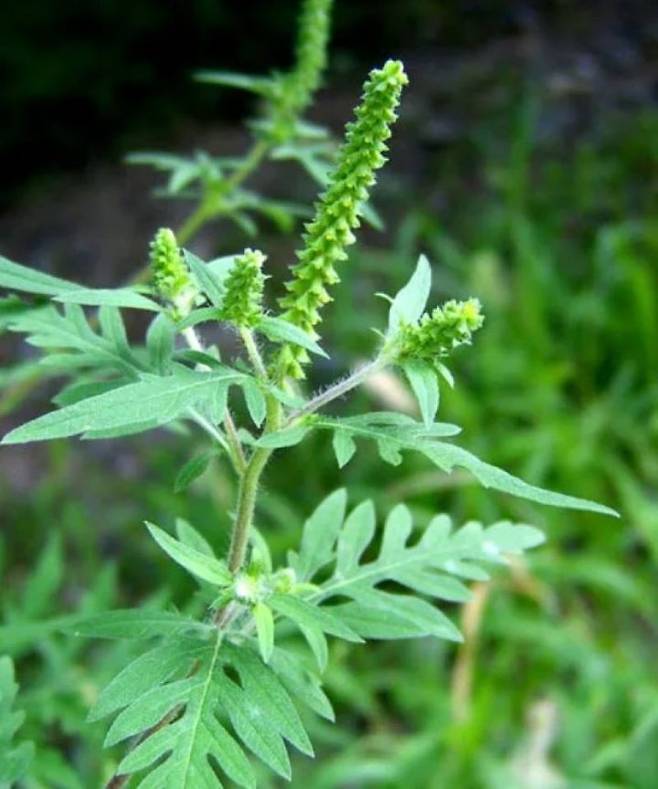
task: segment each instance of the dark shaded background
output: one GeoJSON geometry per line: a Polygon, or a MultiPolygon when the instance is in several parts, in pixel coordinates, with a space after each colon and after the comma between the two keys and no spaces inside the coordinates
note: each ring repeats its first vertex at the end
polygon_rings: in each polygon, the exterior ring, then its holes
{"type": "MultiPolygon", "coordinates": [[[[237,119],[246,109],[246,98],[235,91],[217,92],[189,81],[190,73],[201,67],[218,67],[253,72],[288,66],[297,3],[290,1],[249,0],[241,3],[212,0],[123,0],[46,2],[39,0],[4,4],[0,29],[0,151],[3,179],[0,204],[6,206],[49,174],[79,168],[94,160],[111,158],[132,147],[157,146],[186,120],[237,119]]],[[[586,56],[576,69],[578,79],[586,83],[595,78],[633,81],[631,92],[646,83],[646,70],[657,57],[658,25],[655,3],[650,0],[607,2],[524,2],[432,0],[382,0],[378,2],[337,2],[332,47],[332,82],[394,54],[430,58],[453,56],[471,57],[494,43],[512,51],[520,39],[541,43],[543,59],[566,49],[586,56]]],[[[655,83],[648,89],[655,98],[655,83]]]]}

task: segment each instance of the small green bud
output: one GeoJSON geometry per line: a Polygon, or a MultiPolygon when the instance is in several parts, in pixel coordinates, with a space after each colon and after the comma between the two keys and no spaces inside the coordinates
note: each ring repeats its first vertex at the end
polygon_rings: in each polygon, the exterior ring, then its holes
{"type": "Polygon", "coordinates": [[[251,328],[258,323],[263,314],[262,303],[265,278],[262,272],[262,266],[267,257],[257,250],[246,249],[243,254],[236,257],[225,284],[225,291],[223,305],[221,311],[221,318],[241,328],[251,328]]]}
{"type": "Polygon", "coordinates": [[[258,601],[261,597],[263,593],[261,579],[247,573],[242,573],[235,578],[233,589],[235,598],[243,602],[247,602],[252,603],[258,601]]]}
{"type": "Polygon", "coordinates": [[[157,231],[150,245],[150,264],[154,288],[162,299],[169,302],[183,311],[190,306],[196,294],[196,290],[184,260],[173,231],[167,228],[162,228],[157,231]]]}
{"type": "Polygon", "coordinates": [[[273,588],[276,593],[289,594],[293,592],[297,582],[297,578],[294,569],[290,568],[284,568],[277,571],[273,578],[273,588]]]}
{"type": "Polygon", "coordinates": [[[482,326],[484,318],[481,312],[481,305],[478,299],[472,298],[465,301],[448,301],[441,307],[437,307],[430,313],[425,313],[417,324],[402,324],[395,342],[395,354],[398,360],[418,359],[432,363],[449,354],[454,348],[471,342],[472,334],[482,326]]]}
{"type": "MultiPolygon", "coordinates": [[[[390,127],[397,118],[396,111],[402,88],[408,81],[401,62],[390,60],[380,69],[372,70],[364,86],[362,102],[355,111],[355,121],[347,124],[345,140],[338,154],[336,166],[330,175],[327,188],[316,205],[315,219],[305,226],[304,248],[296,253],[299,261],[293,268],[293,278],[285,285],[289,293],[279,301],[286,320],[298,326],[317,339],[314,328],[320,321],[320,308],[331,300],[327,287],[340,281],[334,266],[347,258],[346,248],[356,240],[352,231],[360,226],[359,213],[375,182],[375,173],[386,161],[387,141],[391,135],[390,127]]],[[[308,361],[308,356],[302,348],[285,346],[279,362],[285,374],[298,378],[303,377],[302,364],[308,361]]]]}

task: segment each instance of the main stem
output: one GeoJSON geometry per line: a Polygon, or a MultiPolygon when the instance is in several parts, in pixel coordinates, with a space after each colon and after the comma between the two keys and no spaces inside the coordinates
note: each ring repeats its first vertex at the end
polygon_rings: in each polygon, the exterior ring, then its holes
{"type": "MultiPolygon", "coordinates": [[[[261,475],[273,450],[262,448],[257,448],[250,457],[239,486],[237,512],[232,534],[228,557],[228,568],[230,572],[235,573],[239,571],[244,563],[249,540],[250,530],[253,519],[261,475]]],[[[280,404],[270,395],[268,401],[268,414],[264,433],[278,429],[280,420],[281,410],[280,404]]]]}

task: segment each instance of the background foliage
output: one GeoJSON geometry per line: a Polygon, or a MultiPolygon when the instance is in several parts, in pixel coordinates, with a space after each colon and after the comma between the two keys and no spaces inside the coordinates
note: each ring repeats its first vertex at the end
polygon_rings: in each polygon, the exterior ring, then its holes
{"type": "MultiPolygon", "coordinates": [[[[462,424],[473,450],[531,481],[608,503],[622,511],[622,522],[549,510],[483,493],[465,477],[450,485],[419,460],[383,470],[373,449],[340,475],[357,500],[372,495],[381,514],[403,498],[421,523],[443,509],[459,520],[510,517],[541,525],[550,539],[510,574],[481,587],[462,616],[468,642],[460,647],[425,640],[363,648],[334,643],[327,682],[341,727],[312,724],[319,759],[297,759],[294,786],[461,787],[653,787],[658,769],[658,690],[655,677],[658,539],[656,386],[658,315],[656,299],[658,116],[643,87],[653,67],[650,15],[634,39],[613,12],[606,25],[563,23],[560,11],[531,5],[530,16],[485,14],[479,26],[419,1],[403,25],[384,6],[381,48],[418,49],[409,71],[417,88],[391,154],[395,170],[384,180],[378,208],[386,220],[388,247],[373,231],[356,247],[327,322],[328,345],[348,349],[338,368],[322,369],[315,386],[346,370],[370,345],[367,326],[381,324],[385,308],[373,316],[372,292],[402,286],[419,251],[425,251],[440,265],[434,300],[475,294],[485,305],[488,320],[473,351],[455,363],[460,385],[442,398],[441,417],[462,424]],[[566,33],[551,51],[530,56],[522,74],[512,41],[491,54],[498,37],[533,28],[538,35],[557,29],[566,33]],[[413,40],[405,34],[419,27],[480,48],[478,58],[434,59],[437,39],[413,40]],[[619,42],[606,57],[592,57],[605,33],[619,42]],[[631,76],[631,85],[605,82],[614,70],[631,76]],[[578,31],[584,37],[574,49],[566,44],[578,31]],[[438,61],[447,69],[431,74],[438,61]]],[[[34,787],[92,787],[107,771],[102,724],[82,725],[101,688],[129,657],[126,646],[100,646],[62,636],[44,622],[69,610],[100,610],[154,599],[184,602],[194,590],[190,581],[159,553],[140,528],[145,511],[155,523],[182,516],[194,523],[217,549],[225,549],[233,483],[220,461],[186,493],[174,493],[174,480],[190,452],[165,433],[153,440],[84,446],[65,443],[1,453],[3,614],[13,637],[2,636],[2,652],[14,657],[22,690],[13,705],[28,713],[18,739],[38,746],[34,787]]],[[[165,136],[163,118],[193,108],[198,118],[233,117],[244,105],[218,105],[217,92],[186,104],[183,78],[191,66],[227,66],[216,35],[235,41],[237,22],[229,4],[193,3],[184,19],[203,18],[206,41],[198,62],[187,60],[164,21],[164,5],[136,3],[130,20],[105,3],[108,30],[123,30],[130,44],[108,34],[116,52],[91,60],[108,79],[83,95],[96,109],[61,112],[63,90],[88,69],[81,35],[72,35],[60,71],[15,38],[10,106],[39,106],[45,116],[83,117],[88,151],[105,138],[123,152],[126,127],[118,118],[146,88],[155,103],[128,133],[153,143],[152,126],[165,136]],[[138,54],[157,50],[163,60],[145,70],[138,54]],[[178,102],[161,105],[163,82],[178,102]]],[[[259,527],[270,534],[279,557],[296,540],[303,518],[339,482],[329,440],[322,432],[270,467],[259,527]]],[[[254,13],[258,26],[227,65],[251,71],[286,61],[286,14],[254,13]]],[[[381,45],[352,32],[365,24],[338,3],[338,45],[332,78],[354,94],[346,53],[370,63],[381,45]]],[[[48,126],[31,114],[34,128],[51,130],[29,159],[38,171],[46,158],[78,165],[66,124],[48,126]]],[[[46,5],[23,3],[12,11],[15,30],[49,30],[46,5]]],[[[81,273],[29,246],[15,257],[63,275],[81,273]]],[[[3,150],[27,154],[18,111],[4,128],[3,150]]],[[[399,383],[388,378],[361,396],[369,408],[398,395],[399,383]]],[[[135,242],[130,259],[116,260],[116,271],[129,269],[143,247],[135,242]]],[[[9,665],[3,662],[1,694],[11,685],[9,665]]],[[[275,237],[284,258],[289,242],[275,237]]],[[[106,284],[119,276],[101,271],[106,284]]],[[[626,18],[645,10],[637,3],[626,18]]],[[[0,694],[0,709],[13,700],[0,694]]]]}

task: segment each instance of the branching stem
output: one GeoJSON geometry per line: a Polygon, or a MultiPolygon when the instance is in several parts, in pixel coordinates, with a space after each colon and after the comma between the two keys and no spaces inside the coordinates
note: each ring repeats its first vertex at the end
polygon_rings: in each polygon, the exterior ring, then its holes
{"type": "Polygon", "coordinates": [[[341,397],[364,382],[367,378],[383,369],[388,363],[385,357],[379,355],[373,360],[356,369],[352,374],[330,386],[309,401],[301,408],[290,414],[285,426],[287,426],[303,417],[319,410],[332,401],[341,397]]]}

